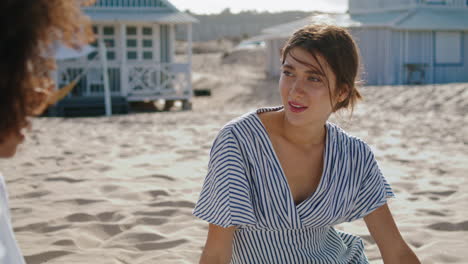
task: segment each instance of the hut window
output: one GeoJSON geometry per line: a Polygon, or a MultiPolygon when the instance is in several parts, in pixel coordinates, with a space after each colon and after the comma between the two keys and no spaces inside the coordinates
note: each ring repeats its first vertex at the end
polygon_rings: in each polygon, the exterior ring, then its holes
{"type": "Polygon", "coordinates": [[[462,32],[436,32],[434,38],[435,36],[435,64],[458,64],[462,63],[462,32]]]}
{"type": "Polygon", "coordinates": [[[107,59],[110,60],[115,60],[116,56],[115,52],[111,51],[107,52],[107,59]]]}
{"type": "Polygon", "coordinates": [[[132,60],[136,60],[137,58],[137,52],[135,51],[128,51],[127,54],[127,59],[132,60]]]}
{"type": "Polygon", "coordinates": [[[115,41],[112,39],[104,39],[104,42],[106,46],[106,47],[110,48],[108,47],[115,47],[115,41]]]}
{"type": "Polygon", "coordinates": [[[147,27],[143,27],[143,35],[147,36],[151,36],[153,34],[152,32],[152,28],[147,27]]]}
{"type": "Polygon", "coordinates": [[[127,27],[126,29],[127,35],[133,35],[131,36],[136,35],[137,35],[137,28],[132,26],[133,27],[127,27]]]}
{"type": "Polygon", "coordinates": [[[137,40],[135,39],[127,39],[127,47],[137,47],[137,40]]]}
{"type": "Polygon", "coordinates": [[[149,47],[149,48],[153,47],[153,41],[149,39],[144,39],[143,42],[143,47],[149,47]]]}
{"type": "Polygon", "coordinates": [[[126,43],[126,51],[127,59],[132,60],[154,60],[154,34],[153,36],[154,31],[153,28],[145,25],[146,26],[127,26],[126,43]]]}
{"type": "Polygon", "coordinates": [[[146,51],[144,52],[143,53],[143,59],[152,60],[153,58],[153,53],[150,51],[146,51]]]}
{"type": "MultiPolygon", "coordinates": [[[[116,39],[116,34],[114,26],[100,25],[95,25],[97,24],[93,25],[93,32],[95,33],[96,37],[96,41],[94,41],[91,45],[97,48],[96,52],[97,52],[99,48],[99,44],[98,46],[99,41],[103,41],[104,44],[107,50],[106,56],[108,60],[116,60],[117,58],[116,45],[117,44],[116,39]]],[[[93,53],[88,55],[87,58],[88,60],[92,60],[97,58],[97,54],[93,52],[93,53]]]]}
{"type": "Polygon", "coordinates": [[[104,28],[103,26],[103,35],[110,36],[114,35],[114,28],[109,26],[105,26],[104,28]]]}

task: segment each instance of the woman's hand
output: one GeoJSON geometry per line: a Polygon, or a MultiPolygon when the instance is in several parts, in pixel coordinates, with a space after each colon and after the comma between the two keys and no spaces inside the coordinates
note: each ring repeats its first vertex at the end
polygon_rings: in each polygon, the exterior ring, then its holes
{"type": "Polygon", "coordinates": [[[371,234],[378,246],[385,264],[420,264],[420,262],[414,253],[404,240],[401,235],[397,227],[387,204],[385,204],[366,216],[364,219],[371,234]]]}
{"type": "Polygon", "coordinates": [[[234,233],[237,227],[232,227],[224,228],[213,224],[209,224],[208,236],[199,264],[226,264],[230,263],[232,254],[232,245],[234,233]]]}

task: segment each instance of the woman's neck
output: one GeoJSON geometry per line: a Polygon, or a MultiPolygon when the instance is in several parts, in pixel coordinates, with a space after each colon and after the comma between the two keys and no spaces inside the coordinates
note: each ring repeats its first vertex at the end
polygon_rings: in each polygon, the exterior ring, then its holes
{"type": "Polygon", "coordinates": [[[320,122],[307,124],[302,126],[296,126],[290,123],[283,113],[281,120],[281,136],[289,142],[295,145],[300,146],[306,148],[310,148],[314,147],[319,146],[325,143],[326,133],[325,122],[320,122]]]}

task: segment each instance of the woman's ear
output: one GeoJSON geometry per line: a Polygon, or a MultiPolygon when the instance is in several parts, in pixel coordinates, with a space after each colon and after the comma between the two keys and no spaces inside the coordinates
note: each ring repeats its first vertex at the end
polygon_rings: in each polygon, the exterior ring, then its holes
{"type": "Polygon", "coordinates": [[[337,102],[340,103],[344,102],[348,97],[350,92],[349,86],[347,84],[343,84],[340,90],[339,94],[337,98],[337,102]]]}

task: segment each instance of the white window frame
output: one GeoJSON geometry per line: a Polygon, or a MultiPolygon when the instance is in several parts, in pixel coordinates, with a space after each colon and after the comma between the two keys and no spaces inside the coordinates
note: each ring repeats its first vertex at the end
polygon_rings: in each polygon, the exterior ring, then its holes
{"type": "Polygon", "coordinates": [[[154,51],[155,41],[155,29],[153,25],[149,25],[128,24],[126,27],[126,34],[125,38],[126,44],[126,50],[123,52],[126,57],[127,61],[133,62],[138,61],[153,61],[156,59],[156,55],[154,51]],[[136,39],[136,47],[129,47],[127,43],[128,39],[136,39]],[[132,27],[136,28],[136,35],[128,35],[128,27],[132,27]],[[137,54],[136,59],[129,59],[127,53],[129,52],[136,52],[137,54]],[[143,52],[152,52],[152,59],[144,59],[143,52]],[[143,42],[146,40],[152,40],[152,47],[144,47],[143,42]],[[152,35],[143,35],[143,28],[148,28],[152,31],[152,35]]]}
{"type": "MultiPolygon", "coordinates": [[[[93,24],[93,27],[96,27],[97,31],[95,33],[96,41],[100,41],[100,40],[104,41],[104,39],[112,39],[114,43],[114,47],[110,47],[106,45],[106,50],[109,54],[109,52],[113,52],[114,54],[114,59],[109,59],[108,57],[108,61],[112,62],[117,61],[120,59],[118,49],[119,45],[118,32],[118,28],[116,25],[112,24],[93,24]],[[104,27],[111,27],[115,30],[113,35],[104,35],[104,27]]],[[[96,49],[98,49],[98,45],[97,43],[96,49]]],[[[95,59],[95,57],[92,58],[95,59]]]]}
{"type": "Polygon", "coordinates": [[[139,31],[139,26],[137,25],[133,25],[127,24],[126,27],[125,43],[126,49],[127,50],[123,51],[124,56],[126,56],[126,60],[130,62],[134,61],[138,61],[140,59],[139,56],[140,52],[139,51],[139,38],[140,40],[139,31]],[[135,39],[136,41],[136,47],[130,47],[127,42],[130,39],[135,39]],[[128,32],[129,31],[128,28],[134,28],[132,27],[136,28],[136,35],[129,35],[128,32]],[[137,55],[135,59],[128,58],[128,52],[136,52],[136,56],[137,55]]]}
{"type": "Polygon", "coordinates": [[[445,31],[436,31],[434,34],[434,61],[436,65],[462,65],[463,61],[463,32],[445,31]]]}

